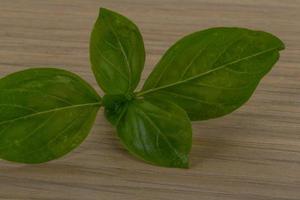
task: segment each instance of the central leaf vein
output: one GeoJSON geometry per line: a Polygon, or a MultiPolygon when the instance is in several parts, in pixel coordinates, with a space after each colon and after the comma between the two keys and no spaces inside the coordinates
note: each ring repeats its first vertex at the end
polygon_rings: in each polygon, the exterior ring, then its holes
{"type": "Polygon", "coordinates": [[[144,91],[137,93],[137,96],[142,96],[151,93],[156,92],[156,91],[172,87],[194,80],[203,76],[207,75],[231,65],[247,60],[260,55],[265,54],[278,49],[278,47],[274,47],[276,48],[270,48],[260,52],[258,52],[254,54],[236,60],[217,67],[213,69],[209,70],[205,72],[189,78],[184,80],[180,81],[170,84],[165,85],[160,87],[154,88],[144,91]]]}
{"type": "Polygon", "coordinates": [[[76,105],[68,106],[57,108],[52,109],[44,111],[38,112],[31,114],[20,117],[13,119],[0,122],[0,125],[4,125],[5,124],[14,122],[19,120],[31,118],[36,116],[53,112],[57,112],[58,111],[70,109],[82,107],[96,106],[100,106],[101,104],[101,102],[97,102],[93,103],[79,104],[76,105]]]}

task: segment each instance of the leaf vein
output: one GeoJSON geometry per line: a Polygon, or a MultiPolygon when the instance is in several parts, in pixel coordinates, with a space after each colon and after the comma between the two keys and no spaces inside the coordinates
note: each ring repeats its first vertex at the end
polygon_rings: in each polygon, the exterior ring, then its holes
{"type": "Polygon", "coordinates": [[[260,55],[268,53],[277,49],[279,48],[277,47],[273,47],[275,48],[270,48],[265,50],[239,59],[222,65],[213,69],[197,75],[187,79],[170,84],[165,85],[160,87],[154,88],[144,91],[137,93],[137,96],[140,96],[145,95],[149,93],[152,93],[156,91],[172,87],[185,83],[189,81],[194,80],[196,79],[212,73],[216,71],[220,70],[230,65],[238,63],[252,58],[260,55]]]}
{"type": "Polygon", "coordinates": [[[115,38],[117,39],[119,47],[120,47],[121,52],[123,55],[125,59],[126,66],[128,71],[128,77],[130,77],[126,80],[128,80],[128,92],[131,88],[131,74],[132,72],[130,67],[129,60],[127,54],[126,54],[123,46],[116,32],[113,27],[110,23],[106,23],[106,22],[107,21],[103,20],[106,25],[110,28],[115,38]]]}
{"type": "Polygon", "coordinates": [[[27,115],[10,120],[5,121],[1,121],[0,124],[1,125],[14,122],[15,121],[16,121],[24,119],[31,118],[36,116],[53,112],[55,112],[63,110],[71,109],[80,107],[93,106],[100,106],[101,104],[101,102],[98,102],[94,103],[78,104],[76,105],[68,106],[57,108],[52,109],[35,113],[27,115]]]}
{"type": "Polygon", "coordinates": [[[139,109],[141,114],[143,114],[146,119],[157,131],[160,136],[161,134],[162,139],[163,137],[164,139],[168,145],[176,155],[177,157],[181,159],[182,157],[178,151],[173,146],[166,137],[160,130],[158,126],[153,122],[151,118],[149,118],[145,112],[141,109],[139,109]]]}

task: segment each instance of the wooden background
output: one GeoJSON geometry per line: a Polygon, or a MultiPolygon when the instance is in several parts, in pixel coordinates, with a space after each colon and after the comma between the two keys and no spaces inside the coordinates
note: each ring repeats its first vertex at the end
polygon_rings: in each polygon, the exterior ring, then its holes
{"type": "Polygon", "coordinates": [[[102,6],[121,12],[136,22],[140,28],[145,40],[147,59],[143,80],[168,47],[179,38],[191,32],[215,26],[239,26],[268,31],[280,37],[286,43],[286,49],[270,74],[265,77],[249,102],[237,111],[223,118],[207,121],[193,123],[194,136],[191,157],[191,168],[187,170],[160,168],[146,164],[132,157],[123,149],[115,135],[115,131],[104,118],[102,110],[88,139],[76,150],[61,159],[40,165],[17,165],[0,160],[0,199],[91,200],[246,200],[300,200],[300,22],[300,0],[294,0],[225,0],[78,0],[0,0],[0,76],[34,66],[53,66],[70,70],[80,75],[98,88],[91,72],[88,57],[88,49],[89,33],[98,14],[98,8],[102,6]]]}

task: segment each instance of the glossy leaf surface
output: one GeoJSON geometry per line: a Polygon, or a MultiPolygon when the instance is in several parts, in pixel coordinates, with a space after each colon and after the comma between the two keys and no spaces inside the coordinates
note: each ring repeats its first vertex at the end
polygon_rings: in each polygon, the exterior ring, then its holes
{"type": "Polygon", "coordinates": [[[94,90],[84,81],[78,76],[66,71],[57,69],[44,68],[42,69],[31,69],[11,74],[1,79],[0,80],[0,158],[11,161],[26,163],[40,163],[55,159],[64,155],[79,145],[88,134],[95,119],[95,117],[100,105],[100,98],[94,90]]]}
{"type": "Polygon", "coordinates": [[[268,33],[239,28],[212,28],[189,35],[180,40],[168,50],[144,84],[143,90],[137,95],[146,97],[153,96],[159,97],[162,99],[168,99],[180,105],[188,114],[191,120],[204,120],[221,116],[230,113],[239,107],[247,101],[255,89],[262,77],[269,71],[279,58],[279,50],[284,49],[284,44],[276,37],[268,33]]]}
{"type": "Polygon", "coordinates": [[[91,35],[90,46],[90,59],[92,64],[92,68],[98,83],[106,94],[127,94],[132,92],[136,87],[140,79],[140,76],[144,66],[145,58],[145,53],[143,41],[141,34],[135,24],[125,17],[112,11],[102,8],[101,7],[99,16],[91,35]]]}
{"type": "Polygon", "coordinates": [[[150,99],[148,100],[134,100],[129,103],[126,112],[118,123],[117,128],[118,135],[125,146],[131,153],[144,160],[150,163],[157,165],[169,167],[186,168],[188,167],[188,154],[191,148],[192,132],[191,125],[187,115],[180,107],[172,103],[161,100],[150,99]]]}

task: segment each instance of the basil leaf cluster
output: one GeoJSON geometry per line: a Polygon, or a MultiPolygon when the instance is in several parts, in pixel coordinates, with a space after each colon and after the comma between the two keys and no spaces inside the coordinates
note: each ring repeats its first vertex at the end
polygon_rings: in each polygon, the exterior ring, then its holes
{"type": "Polygon", "coordinates": [[[212,28],[191,34],[178,41],[168,50],[155,67],[140,91],[136,91],[145,63],[145,50],[142,36],[137,26],[129,19],[115,12],[101,7],[99,16],[91,33],[90,46],[90,58],[92,69],[98,84],[106,94],[101,98],[90,85],[73,73],[59,69],[51,68],[35,68],[17,72],[0,79],[0,158],[10,161],[22,163],[41,163],[56,159],[66,154],[75,148],[85,139],[94,123],[97,112],[102,105],[105,109],[105,115],[108,121],[116,128],[117,134],[125,148],[133,155],[151,164],[168,167],[189,168],[189,154],[192,144],[192,132],[191,121],[204,120],[223,116],[232,112],[245,103],[250,97],[264,75],[268,73],[279,58],[279,51],[284,49],[284,43],[272,34],[260,31],[255,31],[243,28],[227,27],[212,28]]]}

